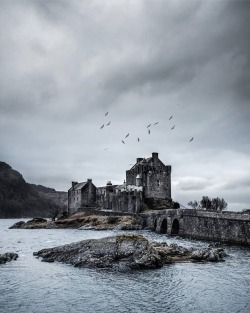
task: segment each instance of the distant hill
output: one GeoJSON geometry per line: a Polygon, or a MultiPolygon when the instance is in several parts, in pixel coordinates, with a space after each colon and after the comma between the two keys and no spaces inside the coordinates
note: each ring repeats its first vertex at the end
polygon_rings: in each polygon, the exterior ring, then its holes
{"type": "Polygon", "coordinates": [[[54,189],[38,185],[27,183],[19,172],[15,170],[13,170],[11,166],[4,162],[0,162],[0,218],[8,218],[31,217],[52,217],[57,211],[62,212],[66,210],[67,206],[67,192],[59,192],[54,189]]]}

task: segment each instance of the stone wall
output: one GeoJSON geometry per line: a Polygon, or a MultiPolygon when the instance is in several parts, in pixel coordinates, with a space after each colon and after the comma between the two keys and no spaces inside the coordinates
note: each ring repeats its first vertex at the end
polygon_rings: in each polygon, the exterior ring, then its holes
{"type": "Polygon", "coordinates": [[[90,182],[88,182],[88,184],[82,188],[81,193],[81,205],[82,207],[89,206],[95,206],[96,204],[96,187],[90,182]]]}
{"type": "Polygon", "coordinates": [[[84,187],[78,188],[77,182],[74,186],[74,182],[72,185],[72,188],[69,189],[68,194],[68,213],[71,214],[75,213],[78,210],[82,207],[91,206],[96,206],[96,188],[91,179],[89,179],[85,185],[82,186],[84,187]]]}
{"type": "Polygon", "coordinates": [[[81,191],[79,190],[74,190],[70,191],[69,189],[68,194],[68,213],[71,214],[75,213],[81,206],[81,191]]]}
{"type": "Polygon", "coordinates": [[[219,213],[203,211],[178,209],[176,210],[170,210],[158,211],[152,214],[140,214],[145,219],[145,226],[158,232],[187,237],[194,239],[209,240],[215,241],[250,245],[250,214],[227,212],[219,213]]]}
{"type": "Polygon", "coordinates": [[[113,197],[113,211],[118,212],[123,212],[136,213],[140,212],[140,210],[142,202],[142,191],[138,191],[137,190],[133,191],[128,191],[120,192],[116,193],[113,197]]]}
{"type": "Polygon", "coordinates": [[[158,157],[158,153],[153,152],[151,158],[145,159],[138,158],[136,163],[130,170],[126,171],[126,181],[127,185],[133,185],[142,186],[144,190],[144,197],[153,197],[161,199],[171,199],[171,166],[165,166],[162,161],[158,157]]]}
{"type": "Polygon", "coordinates": [[[160,170],[156,170],[152,172],[147,173],[146,177],[145,192],[145,197],[152,197],[161,199],[165,199],[166,198],[171,199],[171,176],[170,172],[164,169],[164,171],[160,170]]]}

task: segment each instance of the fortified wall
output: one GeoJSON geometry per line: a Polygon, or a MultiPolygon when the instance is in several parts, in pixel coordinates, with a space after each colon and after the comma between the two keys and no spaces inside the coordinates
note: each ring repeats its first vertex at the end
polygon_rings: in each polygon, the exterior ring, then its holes
{"type": "Polygon", "coordinates": [[[215,241],[250,245],[250,214],[243,213],[225,212],[220,213],[197,210],[181,209],[173,210],[158,211],[154,213],[145,213],[139,214],[145,219],[145,226],[157,232],[173,235],[179,235],[183,237],[187,237],[193,239],[210,240],[215,241]]]}
{"type": "Polygon", "coordinates": [[[112,185],[111,181],[108,181],[106,186],[100,187],[96,187],[90,178],[85,182],[72,182],[72,186],[68,191],[68,213],[72,214],[87,207],[95,207],[101,210],[112,210],[116,212],[121,212],[138,213],[142,210],[142,206],[148,206],[155,201],[158,201],[168,207],[172,207],[173,203],[171,197],[171,165],[165,165],[158,157],[158,153],[153,152],[151,157],[147,158],[137,158],[135,163],[130,169],[126,171],[126,181],[120,185],[112,185]]]}

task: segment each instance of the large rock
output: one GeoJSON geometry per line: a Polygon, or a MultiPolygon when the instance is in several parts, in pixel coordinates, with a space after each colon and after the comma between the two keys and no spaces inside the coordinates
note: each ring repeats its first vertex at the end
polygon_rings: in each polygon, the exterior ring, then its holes
{"type": "MultiPolygon", "coordinates": [[[[66,245],[48,249],[44,249],[34,253],[35,256],[42,257],[42,261],[49,262],[57,261],[71,264],[78,267],[92,267],[120,269],[152,269],[161,267],[167,263],[197,260],[193,252],[195,249],[189,249],[174,245],[169,246],[165,243],[151,243],[144,237],[140,235],[130,234],[121,235],[99,239],[86,240],[66,245]]],[[[221,259],[213,259],[210,257],[203,257],[203,261],[218,261],[221,259]]],[[[206,249],[210,251],[212,249],[206,249]]]]}
{"type": "Polygon", "coordinates": [[[47,220],[42,218],[33,218],[25,223],[24,221],[20,221],[16,223],[10,227],[8,228],[13,229],[33,229],[46,228],[47,224],[47,220]]]}
{"type": "Polygon", "coordinates": [[[132,269],[137,268],[157,268],[163,265],[162,259],[155,249],[152,248],[147,239],[142,236],[130,234],[128,235],[123,235],[103,238],[98,240],[96,239],[86,240],[50,249],[44,249],[34,253],[34,255],[44,258],[41,260],[46,262],[57,261],[71,264],[78,267],[84,266],[106,268],[124,269],[128,268],[132,269]]]}
{"type": "Polygon", "coordinates": [[[16,260],[18,258],[18,254],[11,252],[6,252],[8,253],[0,254],[0,264],[4,264],[11,261],[12,260],[16,260]]]}
{"type": "Polygon", "coordinates": [[[208,261],[213,262],[224,261],[223,259],[226,255],[223,249],[221,248],[216,249],[210,248],[206,248],[208,249],[204,249],[194,250],[191,255],[190,258],[196,261],[208,261]]]}

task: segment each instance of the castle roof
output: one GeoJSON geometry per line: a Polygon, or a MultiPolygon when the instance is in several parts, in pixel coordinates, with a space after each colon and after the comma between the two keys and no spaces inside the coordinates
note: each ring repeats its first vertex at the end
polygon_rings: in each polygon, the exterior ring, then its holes
{"type": "Polygon", "coordinates": [[[135,168],[137,165],[141,165],[145,164],[143,165],[150,163],[150,162],[152,159],[152,157],[148,157],[150,158],[145,158],[138,162],[133,165],[131,169],[135,168]]]}
{"type": "Polygon", "coordinates": [[[80,182],[82,183],[76,183],[72,188],[71,186],[70,190],[79,190],[83,188],[87,183],[88,182],[80,182]]]}

